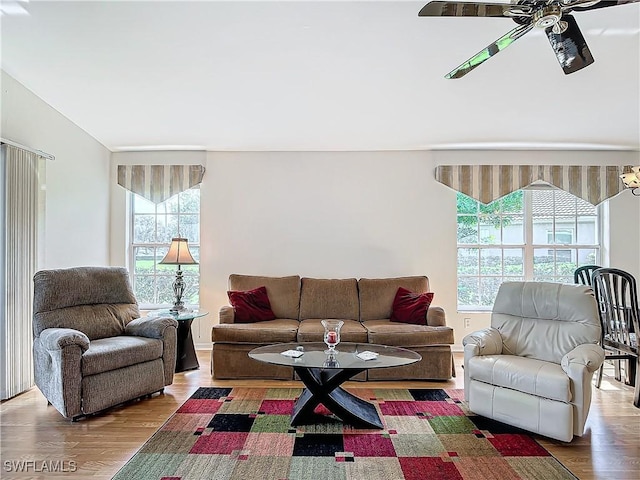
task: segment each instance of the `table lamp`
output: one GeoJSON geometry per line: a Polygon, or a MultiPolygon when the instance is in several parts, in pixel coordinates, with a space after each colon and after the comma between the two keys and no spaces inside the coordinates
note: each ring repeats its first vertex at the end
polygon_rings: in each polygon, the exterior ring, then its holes
{"type": "Polygon", "coordinates": [[[159,263],[169,265],[177,265],[176,278],[173,284],[173,288],[175,296],[174,306],[169,310],[172,312],[179,312],[186,309],[182,301],[182,297],[185,287],[181,269],[181,265],[185,265],[198,264],[193,258],[188,248],[188,240],[185,238],[173,238],[168,252],[165,256],[159,263]]]}

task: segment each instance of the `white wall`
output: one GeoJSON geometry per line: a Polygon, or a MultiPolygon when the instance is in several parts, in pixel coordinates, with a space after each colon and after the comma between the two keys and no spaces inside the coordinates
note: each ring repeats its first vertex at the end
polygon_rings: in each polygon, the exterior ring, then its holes
{"type": "Polygon", "coordinates": [[[52,154],[57,160],[46,162],[46,187],[44,256],[41,268],[58,268],[85,265],[109,265],[109,150],[2,70],[1,83],[1,133],[3,138],[52,154]]]}
{"type": "MultiPolygon", "coordinates": [[[[455,290],[447,286],[455,283],[456,249],[455,202],[442,202],[443,198],[455,198],[447,187],[433,181],[434,165],[429,152],[325,153],[224,153],[210,152],[208,158],[207,169],[202,186],[201,243],[201,304],[212,313],[200,323],[217,321],[217,310],[226,303],[227,275],[234,273],[344,278],[420,275],[429,275],[435,296],[434,304],[455,308],[455,290]]],[[[206,324],[201,337],[195,341],[210,341],[210,326],[206,324]]]]}
{"type": "MultiPolygon", "coordinates": [[[[620,268],[629,272],[640,282],[640,197],[632,195],[630,191],[625,191],[609,201],[610,214],[609,227],[610,240],[609,244],[610,254],[610,267],[620,268]]],[[[640,159],[636,158],[634,165],[640,165],[640,159]]]]}
{"type": "MultiPolygon", "coordinates": [[[[489,324],[488,314],[459,314],[456,310],[456,245],[455,192],[434,180],[434,169],[437,164],[471,163],[634,164],[640,163],[637,152],[573,152],[527,151],[497,152],[462,151],[454,152],[435,151],[431,152],[354,152],[350,153],[290,152],[252,153],[208,152],[207,169],[202,186],[201,241],[201,304],[210,314],[194,326],[195,341],[204,347],[209,342],[211,324],[217,321],[218,308],[226,302],[227,277],[231,273],[278,275],[296,274],[321,277],[369,277],[415,275],[428,275],[435,295],[434,303],[446,308],[449,324],[455,328],[455,339],[458,349],[464,334],[489,324]],[[470,318],[470,328],[464,328],[464,318],[470,318]]],[[[637,254],[640,243],[640,226],[629,221],[629,215],[638,217],[640,199],[625,192],[610,201],[610,265],[624,268],[640,278],[640,259],[637,254]]]]}
{"type": "MultiPolygon", "coordinates": [[[[46,237],[43,269],[82,265],[126,265],[127,230],[126,191],[114,183],[117,163],[205,163],[207,169],[202,186],[201,303],[211,313],[193,324],[196,343],[206,347],[219,307],[226,303],[227,276],[231,273],[341,277],[428,275],[435,295],[434,303],[446,308],[449,324],[454,327],[457,345],[468,331],[488,325],[488,315],[456,313],[456,247],[455,192],[436,182],[433,173],[436,165],[461,163],[504,164],[515,163],[639,165],[639,152],[474,151],[311,153],[157,152],[113,153],[2,71],[1,137],[56,155],[56,160],[47,164],[46,237]],[[463,326],[464,317],[471,317],[470,329],[463,326]]],[[[610,265],[623,268],[640,279],[640,198],[625,192],[609,201],[610,218],[609,243],[610,265]]]]}

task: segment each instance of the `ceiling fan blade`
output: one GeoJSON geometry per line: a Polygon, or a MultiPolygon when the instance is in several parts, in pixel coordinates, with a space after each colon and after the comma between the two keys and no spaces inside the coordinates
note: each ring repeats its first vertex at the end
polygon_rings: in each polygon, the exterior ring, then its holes
{"type": "Polygon", "coordinates": [[[516,40],[531,30],[533,26],[532,22],[525,25],[519,25],[459,66],[447,74],[444,78],[451,79],[455,79],[460,78],[465,75],[478,66],[510,45],[516,40]]]}
{"type": "Polygon", "coordinates": [[[508,14],[515,5],[500,3],[468,2],[444,1],[432,1],[425,5],[420,11],[418,16],[461,16],[484,17],[505,17],[509,18],[508,14]]]}
{"type": "Polygon", "coordinates": [[[639,2],[640,0],[601,0],[596,3],[589,5],[582,6],[578,4],[577,6],[571,7],[571,10],[578,11],[585,11],[615,6],[639,2]]]}
{"type": "Polygon", "coordinates": [[[545,28],[545,31],[558,60],[565,74],[571,74],[594,63],[594,59],[578,26],[572,15],[564,15],[561,20],[568,23],[568,27],[564,32],[559,34],[553,33],[552,27],[545,28]]]}

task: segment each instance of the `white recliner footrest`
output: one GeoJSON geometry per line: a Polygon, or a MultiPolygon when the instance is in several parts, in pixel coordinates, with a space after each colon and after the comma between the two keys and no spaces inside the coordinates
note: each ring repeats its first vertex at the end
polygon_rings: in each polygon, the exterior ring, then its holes
{"type": "Polygon", "coordinates": [[[502,387],[487,384],[479,381],[471,380],[469,387],[470,391],[469,407],[472,412],[533,432],[568,442],[573,438],[574,426],[571,404],[552,400],[542,397],[532,395],[502,387]]]}

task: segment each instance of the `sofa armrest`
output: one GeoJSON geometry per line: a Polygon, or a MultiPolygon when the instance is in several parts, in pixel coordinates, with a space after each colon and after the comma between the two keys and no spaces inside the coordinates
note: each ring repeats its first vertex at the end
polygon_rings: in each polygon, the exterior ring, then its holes
{"type": "Polygon", "coordinates": [[[428,326],[446,326],[446,317],[444,309],[442,307],[434,306],[430,306],[427,311],[427,315],[426,318],[428,326]]]}
{"type": "Polygon", "coordinates": [[[489,327],[484,329],[473,332],[464,337],[462,342],[466,353],[467,349],[476,351],[475,355],[492,355],[501,354],[503,346],[502,342],[502,338],[498,330],[492,327],[489,327]]]}
{"type": "Polygon", "coordinates": [[[138,336],[149,338],[162,339],[165,335],[165,329],[169,327],[177,328],[178,324],[177,320],[169,315],[161,317],[144,317],[136,319],[128,323],[125,328],[125,335],[138,336]]]}
{"type": "Polygon", "coordinates": [[[219,324],[233,324],[235,316],[234,311],[232,306],[225,305],[220,308],[219,313],[219,324]]]}
{"type": "Polygon", "coordinates": [[[41,345],[47,350],[50,351],[61,350],[68,346],[76,345],[80,347],[82,354],[89,349],[90,342],[87,336],[78,330],[66,328],[47,328],[41,332],[40,337],[39,335],[41,345]]]}

